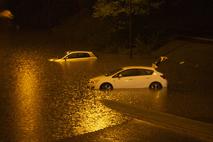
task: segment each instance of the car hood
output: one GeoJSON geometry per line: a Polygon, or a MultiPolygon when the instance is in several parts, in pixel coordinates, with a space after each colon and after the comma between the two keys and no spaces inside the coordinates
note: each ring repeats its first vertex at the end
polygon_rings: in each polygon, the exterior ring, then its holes
{"type": "Polygon", "coordinates": [[[91,80],[99,80],[106,77],[105,75],[101,75],[90,79],[91,80]]]}
{"type": "Polygon", "coordinates": [[[50,61],[59,61],[63,59],[56,58],[47,59],[50,61]]]}

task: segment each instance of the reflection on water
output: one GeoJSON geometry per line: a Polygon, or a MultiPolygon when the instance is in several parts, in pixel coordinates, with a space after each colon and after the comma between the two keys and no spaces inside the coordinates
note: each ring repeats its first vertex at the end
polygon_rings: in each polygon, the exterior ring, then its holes
{"type": "Polygon", "coordinates": [[[60,117],[59,123],[64,125],[58,125],[58,130],[53,132],[54,137],[58,139],[62,139],[63,138],[72,136],[96,131],[102,129],[125,122],[128,118],[108,108],[101,103],[98,97],[92,95],[102,95],[99,93],[100,94],[91,93],[93,92],[87,93],[93,96],[85,96],[84,100],[76,100],[74,103],[71,99],[67,104],[67,109],[60,117]]]}
{"type": "MultiPolygon", "coordinates": [[[[15,132],[9,137],[13,137],[13,140],[18,142],[31,141],[45,141],[57,139],[63,139],[63,138],[95,131],[125,122],[129,118],[108,108],[99,102],[105,95],[104,93],[97,91],[90,91],[86,89],[86,84],[89,78],[94,75],[99,71],[95,70],[96,62],[92,61],[80,62],[71,62],[57,63],[49,62],[46,57],[43,56],[43,52],[38,50],[22,49],[10,49],[8,51],[9,57],[1,64],[6,68],[3,73],[7,82],[7,87],[11,95],[11,102],[14,106],[14,108],[11,112],[11,121],[15,127],[11,128],[15,132]]],[[[1,89],[6,93],[8,90],[1,89]]],[[[4,141],[8,141],[6,137],[4,141]]]]}
{"type": "Polygon", "coordinates": [[[38,123],[40,115],[39,106],[38,101],[39,103],[39,96],[38,92],[39,88],[39,76],[38,74],[40,69],[39,68],[34,60],[30,60],[29,56],[26,55],[28,54],[21,53],[23,54],[19,54],[15,53],[19,56],[15,56],[14,61],[13,59],[14,65],[11,69],[11,73],[13,77],[14,81],[14,104],[16,108],[16,120],[15,120],[17,128],[15,134],[16,132],[16,137],[17,141],[22,141],[22,142],[30,140],[37,141],[40,136],[39,137],[38,123]]]}
{"type": "Polygon", "coordinates": [[[96,102],[89,102],[85,103],[83,107],[80,108],[78,113],[75,114],[78,115],[79,115],[79,119],[78,124],[80,124],[75,127],[74,128],[74,133],[77,134],[81,134],[96,131],[107,127],[121,123],[126,120],[123,117],[122,119],[122,115],[115,112],[108,108],[104,106],[98,101],[96,99],[96,102]]]}
{"type": "Polygon", "coordinates": [[[144,88],[146,89],[131,89],[115,90],[111,92],[110,93],[108,98],[111,100],[113,100],[125,103],[131,104],[133,105],[142,107],[146,109],[153,109],[163,111],[165,111],[165,106],[167,98],[167,88],[163,88],[162,90],[158,90],[158,91],[148,89],[144,88]]]}
{"type": "MultiPolygon", "coordinates": [[[[2,50],[0,53],[1,59],[6,56],[5,60],[1,61],[0,63],[2,67],[1,72],[2,75],[0,79],[1,104],[10,104],[8,105],[0,105],[0,109],[2,116],[1,120],[5,118],[10,118],[4,125],[4,129],[0,129],[1,135],[1,141],[7,141],[12,138],[15,141],[19,142],[38,141],[49,141],[56,140],[96,131],[128,121],[130,118],[119,113],[105,106],[101,102],[102,99],[109,99],[131,104],[137,106],[143,107],[147,109],[153,109],[162,111],[175,110],[173,106],[178,110],[182,112],[179,108],[177,104],[181,103],[183,95],[179,97],[180,94],[172,96],[168,94],[167,89],[165,89],[158,91],[152,91],[148,89],[124,90],[116,90],[109,92],[92,91],[87,89],[86,85],[89,78],[105,73],[115,68],[125,65],[131,65],[130,61],[117,58],[117,56],[114,58],[109,57],[106,61],[102,58],[101,58],[94,62],[74,62],[56,63],[48,61],[49,56],[56,54],[53,50],[43,49],[33,49],[21,48],[19,49],[14,49],[2,50]],[[9,124],[14,126],[12,127],[8,127],[9,124]],[[7,99],[7,103],[3,102],[7,99]]],[[[200,97],[197,97],[195,101],[199,105],[200,97]]],[[[136,59],[136,63],[140,60],[136,59]]],[[[184,101],[187,103],[190,101],[184,101]]]]}
{"type": "MultiPolygon", "coordinates": [[[[65,101],[65,95],[64,98],[64,102],[58,101],[54,101],[55,105],[52,106],[54,110],[52,112],[51,120],[56,126],[52,132],[53,137],[60,139],[90,132],[92,132],[106,128],[115,125],[123,123],[129,120],[130,118],[108,108],[101,103],[101,100],[106,99],[110,99],[127,103],[131,103],[135,105],[142,105],[147,108],[152,109],[164,110],[164,100],[167,95],[166,93],[166,89],[158,91],[150,91],[149,89],[127,90],[128,89],[122,90],[116,90],[109,92],[102,92],[100,91],[83,89],[83,93],[75,92],[75,91],[67,93],[72,96],[70,99],[65,101]],[[63,110],[59,115],[59,110],[63,110]],[[54,123],[57,121],[57,124],[54,123]]],[[[53,100],[62,100],[58,98],[53,100]]]]}

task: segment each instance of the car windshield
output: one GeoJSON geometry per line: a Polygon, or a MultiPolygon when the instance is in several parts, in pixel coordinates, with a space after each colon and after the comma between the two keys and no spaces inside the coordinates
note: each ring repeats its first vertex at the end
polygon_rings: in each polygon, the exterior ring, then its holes
{"type": "Polygon", "coordinates": [[[111,71],[104,75],[106,76],[110,76],[123,69],[121,68],[117,68],[119,69],[113,70],[111,71]]]}
{"type": "Polygon", "coordinates": [[[62,59],[63,59],[67,58],[67,55],[66,55],[61,58],[62,59]]]}

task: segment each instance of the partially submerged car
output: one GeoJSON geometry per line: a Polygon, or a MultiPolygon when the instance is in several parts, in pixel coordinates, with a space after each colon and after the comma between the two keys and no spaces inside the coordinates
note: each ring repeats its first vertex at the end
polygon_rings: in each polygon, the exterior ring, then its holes
{"type": "Polygon", "coordinates": [[[128,67],[124,67],[111,72],[105,75],[95,77],[89,80],[88,87],[94,89],[106,90],[110,90],[120,88],[145,88],[156,89],[160,89],[164,87],[167,87],[167,81],[165,77],[162,73],[157,71],[154,67],[138,66],[126,66],[128,67]]]}
{"type": "Polygon", "coordinates": [[[49,59],[49,61],[59,62],[70,61],[85,61],[96,60],[97,58],[94,54],[93,52],[89,51],[67,51],[65,56],[64,56],[61,58],[57,58],[49,59]]]}

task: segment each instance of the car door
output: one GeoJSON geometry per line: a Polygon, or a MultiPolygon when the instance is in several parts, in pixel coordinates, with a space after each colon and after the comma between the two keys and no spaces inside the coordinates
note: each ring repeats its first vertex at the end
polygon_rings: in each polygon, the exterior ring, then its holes
{"type": "Polygon", "coordinates": [[[113,77],[114,87],[117,88],[144,88],[148,86],[151,75],[153,71],[150,71],[142,69],[129,69],[125,70],[119,73],[113,77]]]}
{"type": "Polygon", "coordinates": [[[64,59],[66,61],[70,61],[74,59],[78,58],[78,53],[70,53],[70,54],[65,56],[64,59]]]}
{"type": "Polygon", "coordinates": [[[153,70],[143,69],[139,69],[138,71],[140,72],[135,80],[136,87],[134,88],[148,88],[151,82],[152,82],[152,78],[153,70]]]}
{"type": "Polygon", "coordinates": [[[90,55],[87,53],[79,53],[78,56],[79,60],[89,60],[90,59],[90,55]]]}
{"type": "Polygon", "coordinates": [[[136,85],[137,81],[138,70],[136,69],[129,69],[122,71],[114,76],[113,79],[114,84],[114,88],[134,88],[138,85],[136,85]]]}

